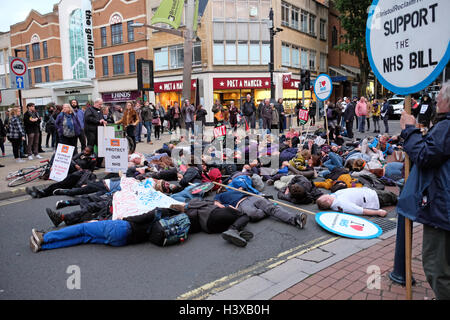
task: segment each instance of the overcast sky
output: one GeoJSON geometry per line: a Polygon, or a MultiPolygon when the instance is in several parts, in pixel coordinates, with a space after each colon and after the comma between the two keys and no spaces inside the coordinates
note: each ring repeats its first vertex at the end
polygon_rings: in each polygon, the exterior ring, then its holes
{"type": "Polygon", "coordinates": [[[45,14],[51,12],[54,4],[59,3],[59,0],[0,0],[0,31],[5,32],[10,30],[10,26],[21,21],[25,20],[32,8],[42,14],[45,14]]]}

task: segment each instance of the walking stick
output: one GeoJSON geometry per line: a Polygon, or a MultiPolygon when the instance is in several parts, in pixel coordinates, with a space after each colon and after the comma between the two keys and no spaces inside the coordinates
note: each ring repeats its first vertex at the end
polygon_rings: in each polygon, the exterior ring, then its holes
{"type": "MultiPolygon", "coordinates": [[[[412,221],[405,217],[405,251],[406,283],[406,300],[412,300],[412,261],[411,263],[412,255],[412,227],[411,229],[412,221]]],[[[405,153],[405,183],[406,183],[410,170],[410,161],[409,156],[405,153]]],[[[407,114],[411,114],[411,97],[409,94],[405,99],[405,110],[407,114]]]]}

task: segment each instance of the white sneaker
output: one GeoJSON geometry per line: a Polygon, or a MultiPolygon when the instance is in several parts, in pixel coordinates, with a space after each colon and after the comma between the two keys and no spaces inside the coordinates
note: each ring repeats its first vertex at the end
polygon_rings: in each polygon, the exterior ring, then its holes
{"type": "Polygon", "coordinates": [[[39,159],[43,159],[43,157],[42,156],[38,154],[37,156],[36,154],[36,158],[39,159]]]}
{"type": "Polygon", "coordinates": [[[30,155],[29,157],[28,155],[28,160],[33,160],[34,159],[32,155],[30,155]]]}
{"type": "Polygon", "coordinates": [[[16,163],[22,163],[26,162],[26,161],[20,158],[18,159],[16,159],[16,163]]]}

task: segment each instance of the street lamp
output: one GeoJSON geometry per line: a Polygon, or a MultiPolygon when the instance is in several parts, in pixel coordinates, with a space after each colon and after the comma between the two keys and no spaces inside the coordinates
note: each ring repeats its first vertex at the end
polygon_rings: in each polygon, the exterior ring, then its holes
{"type": "Polygon", "coordinates": [[[270,41],[270,58],[269,69],[271,81],[271,100],[274,101],[275,97],[275,86],[273,78],[274,66],[274,36],[279,32],[283,31],[283,29],[281,28],[274,28],[274,15],[272,7],[271,9],[270,7],[269,18],[270,41]]]}

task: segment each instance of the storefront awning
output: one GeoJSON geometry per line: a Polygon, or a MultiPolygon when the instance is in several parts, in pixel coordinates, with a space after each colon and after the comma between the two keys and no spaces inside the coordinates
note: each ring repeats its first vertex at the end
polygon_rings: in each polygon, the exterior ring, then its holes
{"type": "Polygon", "coordinates": [[[345,70],[356,76],[360,74],[360,69],[358,68],[346,65],[343,65],[342,63],[341,67],[345,70]]]}
{"type": "Polygon", "coordinates": [[[329,74],[333,82],[340,82],[347,81],[351,81],[355,79],[355,75],[341,68],[333,66],[329,66],[329,74]]]}
{"type": "Polygon", "coordinates": [[[61,90],[69,88],[77,88],[94,87],[93,81],[89,80],[63,80],[61,81],[57,81],[44,83],[36,84],[35,87],[52,89],[55,90],[61,90]]]}

